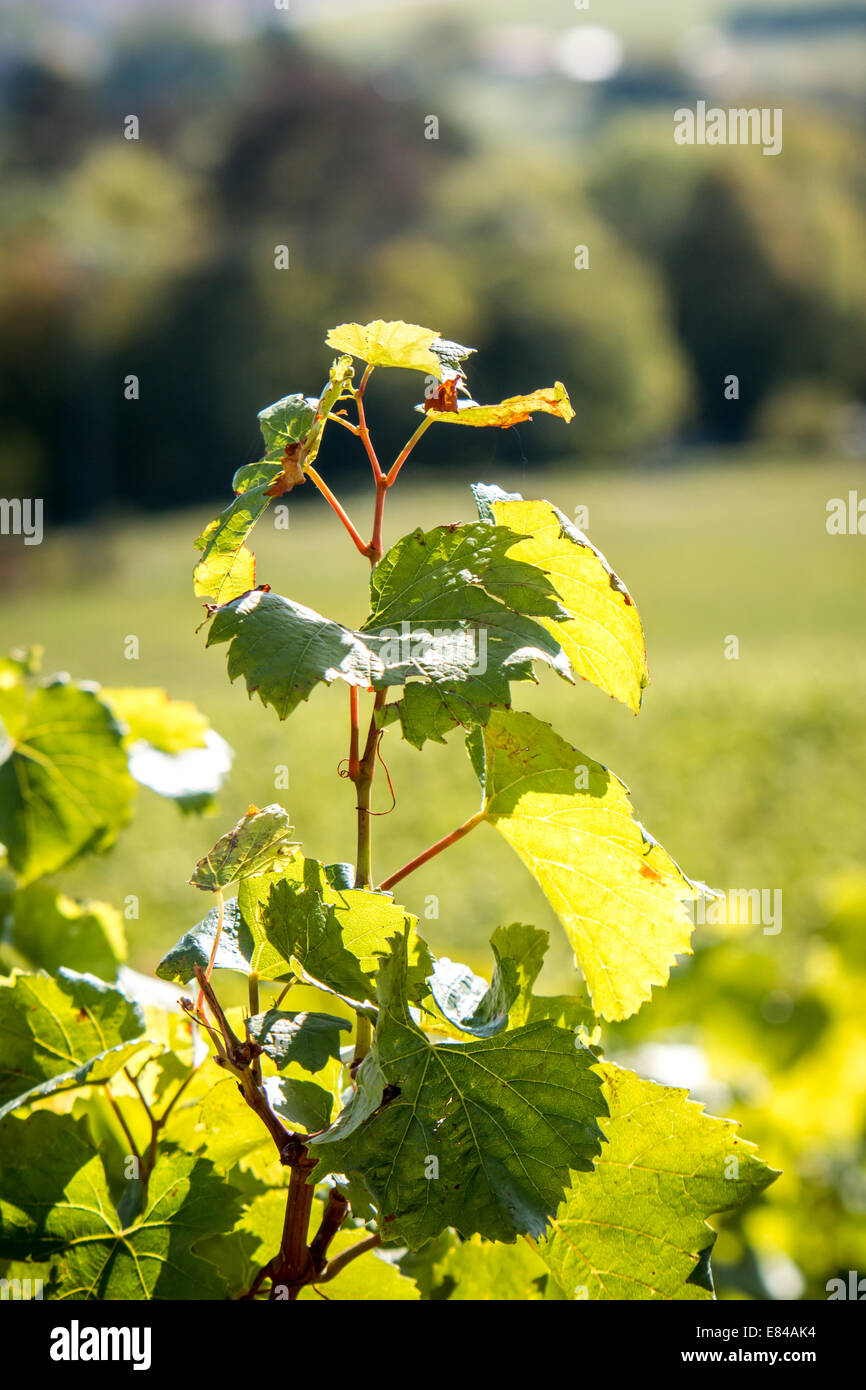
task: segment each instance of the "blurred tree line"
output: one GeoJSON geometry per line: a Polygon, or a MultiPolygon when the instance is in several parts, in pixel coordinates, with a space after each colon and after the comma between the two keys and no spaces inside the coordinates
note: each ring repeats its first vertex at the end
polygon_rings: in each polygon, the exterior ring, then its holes
{"type": "MultiPolygon", "coordinates": [[[[838,408],[866,393],[866,189],[862,139],[845,120],[813,109],[785,110],[784,157],[764,158],[759,149],[684,149],[671,139],[671,109],[616,110],[578,142],[566,131],[546,147],[496,148],[447,121],[438,140],[425,139],[424,107],[385,99],[375,84],[308,50],[290,33],[263,33],[229,45],[165,24],[114,39],[103,65],[77,74],[43,59],[6,54],[0,157],[5,195],[0,263],[0,495],[41,495],[54,519],[76,519],[108,502],[156,508],[222,494],[227,473],[259,451],[255,411],[288,391],[317,392],[327,369],[324,329],[334,322],[377,317],[415,319],[480,349],[469,383],[480,401],[563,378],[579,413],[568,447],[584,459],[654,453],[671,441],[732,442],[759,435],[806,447],[829,442],[838,408]],[[274,247],[289,247],[290,269],[275,270],[274,247]],[[140,140],[123,138],[129,113],[140,122],[140,140]],[[726,399],[724,381],[739,378],[739,401],[726,399]],[[576,246],[588,247],[589,269],[575,268],[576,246]],[[129,376],[139,378],[139,400],[124,398],[129,376]]],[[[541,421],[489,441],[492,459],[541,458],[562,449],[554,425],[541,421]]],[[[386,449],[400,444],[419,383],[408,379],[378,397],[386,449]]],[[[424,442],[428,464],[458,462],[468,442],[457,430],[424,442]]],[[[333,471],[343,467],[343,438],[329,443],[333,471]]]]}

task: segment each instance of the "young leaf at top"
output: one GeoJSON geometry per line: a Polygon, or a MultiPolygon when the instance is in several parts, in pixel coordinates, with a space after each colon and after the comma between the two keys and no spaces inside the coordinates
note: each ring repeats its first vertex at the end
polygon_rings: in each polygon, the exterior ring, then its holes
{"type": "Polygon", "coordinates": [[[23,885],[66,866],[87,852],[108,848],[128,819],[135,785],[128,772],[122,730],[93,687],[58,678],[28,695],[14,720],[7,715],[0,727],[0,841],[6,846],[9,862],[23,885]]]}
{"type": "Polygon", "coordinates": [[[505,428],[531,420],[533,412],[541,412],[554,415],[568,423],[575,417],[565,386],[559,381],[552,387],[538,389],[530,393],[508,398],[495,405],[481,405],[471,400],[455,400],[455,410],[426,409],[425,405],[416,405],[416,410],[426,413],[434,421],[468,426],[505,428]]]}
{"type": "Polygon", "coordinates": [[[265,459],[239,468],[233,479],[234,500],[205,530],[194,544],[204,555],[194,570],[194,592],[217,606],[225,603],[255,587],[255,559],[246,544],[248,536],[274,496],[282,495],[304,479],[298,460],[300,452],[307,441],[317,417],[318,400],[295,394],[285,397],[259,412],[258,418],[265,446],[265,459]]]}
{"type": "Polygon", "coordinates": [[[231,1229],[240,1212],[239,1197],[204,1158],[176,1151],[161,1155],[149,1177],[146,1209],[131,1222],[122,1219],[112,1200],[101,1157],[88,1138],[86,1123],[42,1111],[23,1121],[8,1119],[0,1126],[0,1255],[49,1261],[59,1277],[56,1298],[78,1300],[223,1299],[226,1281],[193,1251],[196,1242],[213,1233],[231,1229]]]}
{"type": "Polygon", "coordinates": [[[487,725],[469,735],[470,754],[482,784],[484,815],[509,842],[533,874],[565,926],[597,1013],[608,1020],[621,1020],[633,1014],[651,995],[652,985],[665,985],[677,954],[691,954],[690,939],[693,924],[685,904],[705,890],[685,877],[674,861],[634,819],[627,789],[611,772],[570,745],[545,724],[526,712],[495,711],[487,725]]]}
{"type": "Polygon", "coordinates": [[[188,883],[204,890],[217,891],[240,879],[264,873],[291,854],[296,844],[288,839],[292,831],[288,815],[279,805],[273,804],[261,810],[253,806],[231,831],[221,837],[209,852],[197,864],[188,883]]]}
{"type": "Polygon", "coordinates": [[[482,519],[508,528],[524,537],[507,552],[514,559],[538,566],[548,577],[566,611],[566,618],[543,616],[538,620],[557,638],[578,674],[638,713],[648,678],[645,643],[640,618],[628,590],[599,551],[560,511],[547,501],[524,501],[521,496],[478,484],[473,489],[482,519]]]}
{"type": "Polygon", "coordinates": [[[477,1232],[489,1239],[510,1241],[520,1234],[541,1235],[566,1186],[569,1170],[589,1171],[599,1150],[601,1136],[595,1119],[606,1112],[592,1053],[576,1045],[573,1035],[546,1022],[465,1043],[432,1045],[410,1017],[406,987],[406,938],[395,938],[379,969],[379,1012],[373,1045],[355,1077],[359,1085],[368,1066],[398,1092],[356,1126],[346,1125],[354,1100],[332,1128],[308,1146],[321,1161],[317,1176],[336,1171],[361,1176],[377,1208],[382,1236],[415,1249],[450,1225],[467,1238],[477,1232]],[[431,1180],[431,1159],[437,1160],[436,1180],[431,1180]]]}
{"type": "Polygon", "coordinates": [[[598,1064],[611,1117],[601,1121],[606,1140],[592,1175],[577,1173],[538,1252],[569,1299],[579,1295],[590,1300],[623,1299],[701,1300],[713,1298],[709,1258],[716,1236],[706,1222],[709,1215],[737,1208],[780,1176],[756,1157],[755,1146],[739,1137],[737,1123],[711,1117],[682,1090],[660,1086],[606,1062],[598,1064]]]}
{"type": "Polygon", "coordinates": [[[363,326],[358,324],[341,324],[330,330],[326,338],[327,345],[338,351],[347,353],[373,366],[399,367],[418,370],[441,378],[443,367],[441,356],[431,350],[434,344],[442,342],[437,332],[401,320],[395,321],[375,320],[363,326]]]}
{"type": "Polygon", "coordinates": [[[41,1096],[107,1080],[147,1043],[142,1038],[146,1024],[142,1010],[117,989],[90,975],[81,975],[61,967],[57,978],[17,972],[0,982],[0,1103],[6,1112],[41,1096]]]}

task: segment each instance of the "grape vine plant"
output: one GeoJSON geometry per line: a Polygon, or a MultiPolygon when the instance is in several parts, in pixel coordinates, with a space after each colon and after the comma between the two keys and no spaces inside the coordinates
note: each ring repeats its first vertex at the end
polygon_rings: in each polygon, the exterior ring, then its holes
{"type": "MultiPolygon", "coordinates": [[[[432,427],[508,427],[542,411],[570,423],[574,413],[562,383],[484,406],[470,398],[465,367],[472,350],[415,324],[379,321],[335,327],[325,341],[337,353],[320,396],[288,395],[260,413],[264,457],[234,474],[234,500],[199,536],[194,592],[206,602],[207,646],[226,646],[228,672],[284,720],[320,686],[345,687],[337,718],[348,720],[342,781],[319,791],[353,818],[353,862],[324,863],[305,853],[282,806],[252,807],[195,866],[190,882],[211,899],[210,911],[158,963],[159,979],[186,988],[181,1013],[86,974],[13,975],[0,995],[43,990],[94,1036],[65,1048],[70,1063],[8,1099],[0,1147],[18,1174],[3,1200],[0,1258],[40,1263],[60,1297],[302,1299],[712,1299],[710,1215],[740,1207],[777,1177],[730,1121],[712,1118],[682,1090],[661,1086],[605,1059],[602,1027],[634,1015],[690,948],[695,899],[711,890],[689,879],[633,815],[628,790],[609,770],[513,701],[541,664],[572,685],[588,680],[637,714],[648,678],[641,621],[629,591],[594,545],[556,506],[483,484],[472,488],[478,520],[417,529],[385,549],[385,505],[420,437],[432,427]],[[565,929],[586,987],[574,997],[536,992],[549,935],[531,925],[510,922],[492,932],[490,980],[431,950],[411,909],[411,873],[487,825],[504,837],[539,884],[565,929]],[[248,536],[269,505],[303,483],[317,489],[335,514],[335,538],[353,546],[369,586],[370,614],[357,630],[279,594],[258,578],[248,536]],[[391,736],[418,748],[464,739],[481,795],[449,833],[382,878],[374,871],[373,824],[392,796],[380,747],[391,736]],[[417,426],[389,467],[378,458],[366,416],[370,377],[387,367],[422,374],[417,426]],[[352,433],[371,470],[375,501],[372,535],[365,540],[317,467],[326,429],[352,433]]],[[[48,1046],[28,1014],[15,1045],[44,1062],[48,1046]]]]}

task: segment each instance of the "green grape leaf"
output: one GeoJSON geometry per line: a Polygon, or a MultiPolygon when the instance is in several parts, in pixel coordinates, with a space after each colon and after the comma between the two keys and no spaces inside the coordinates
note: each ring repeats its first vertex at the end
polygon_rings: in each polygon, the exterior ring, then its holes
{"type": "Polygon", "coordinates": [[[116,975],[118,965],[126,959],[126,943],[122,915],[111,904],[90,900],[76,900],[43,883],[34,883],[14,896],[8,927],[8,940],[34,966],[52,973],[63,966],[109,979],[116,975]]]}
{"type": "MultiPolygon", "coordinates": [[[[261,910],[267,902],[272,886],[276,881],[286,876],[296,881],[303,881],[306,860],[299,853],[293,859],[278,863],[266,873],[243,879],[239,886],[237,901],[242,921],[251,934],[249,952],[251,958],[257,943],[264,941],[261,925],[261,910]]],[[[352,888],[354,881],[354,866],[345,862],[321,866],[321,873],[329,886],[338,891],[352,888]]],[[[247,940],[241,936],[243,950],[247,951],[247,940]]],[[[318,869],[314,876],[318,882],[318,869]]]]}
{"type": "Polygon", "coordinates": [[[519,1239],[513,1244],[491,1243],[476,1236],[450,1249],[433,1269],[438,1298],[444,1296],[451,1301],[541,1301],[543,1282],[549,1277],[548,1268],[530,1243],[519,1239]]]}
{"type": "Polygon", "coordinates": [[[371,613],[358,632],[298,604],[260,589],[222,607],[214,617],[207,645],[229,642],[228,673],[232,681],[242,674],[248,689],[284,718],[321,683],[340,679],[348,684],[379,689],[416,680],[435,686],[442,696],[421,708],[416,700],[408,717],[417,744],[444,731],[443,711],[448,711],[450,725],[485,719],[494,705],[508,703],[510,680],[532,680],[532,660],[543,660],[566,679],[572,679],[570,664],[557,640],[541,624],[541,616],[552,619],[568,617],[548,579],[536,566],[513,561],[506,552],[517,542],[517,534],[481,522],[412,533],[396,543],[371,574],[371,613]]]}
{"type": "Polygon", "coordinates": [[[313,1082],[291,1077],[270,1077],[265,1083],[266,1093],[271,1107],[282,1119],[311,1133],[325,1130],[329,1125],[334,1102],[333,1096],[322,1087],[313,1082]]]}
{"type": "MultiPolygon", "coordinates": [[[[328,1145],[335,1145],[354,1135],[382,1106],[388,1081],[378,1062],[375,1048],[365,1056],[353,1079],[353,1089],[350,1100],[337,1115],[325,1136],[320,1136],[328,1145]]],[[[370,1192],[359,1170],[346,1172],[350,1189],[354,1187],[355,1195],[352,1199],[353,1211],[360,1211],[365,1200],[369,1206],[370,1192]]],[[[371,1217],[375,1214],[371,1206],[371,1217]]]]}
{"type": "Polygon", "coordinates": [[[227,1171],[252,1155],[265,1152],[269,1156],[275,1153],[273,1141],[259,1118],[247,1104],[233,1078],[213,1080],[197,1106],[195,1128],[188,1142],[189,1148],[196,1148],[221,1171],[227,1171]]]}
{"type": "Polygon", "coordinates": [[[477,484],[473,489],[482,518],[525,537],[507,552],[514,559],[538,566],[549,578],[566,611],[566,617],[540,617],[540,621],[558,639],[576,673],[638,713],[648,679],[645,643],[640,618],[629,592],[603,556],[574,524],[548,501],[524,501],[519,494],[507,494],[496,488],[477,484]]]}
{"type": "Polygon", "coordinates": [[[246,543],[251,531],[274,497],[283,495],[304,480],[304,467],[312,463],[317,454],[328,413],[345,392],[353,372],[352,358],[344,357],[333,362],[328,383],[319,399],[290,395],[261,410],[258,417],[265,444],[265,459],[238,469],[233,479],[234,500],[201,534],[194,544],[203,554],[194,571],[194,592],[208,600],[213,608],[225,605],[256,587],[255,559],[246,543]]]}
{"type": "Polygon", "coordinates": [[[265,445],[265,462],[278,461],[287,449],[305,439],[313,425],[318,405],[317,398],[306,398],[298,394],[292,394],[284,397],[259,412],[258,418],[265,445]]]}
{"type": "MultiPolygon", "coordinates": [[[[219,923],[219,907],[213,907],[203,920],[183,936],[160,961],[155,972],[160,979],[185,984],[195,978],[195,966],[207,969],[219,923]]],[[[246,975],[251,973],[250,959],[253,949],[252,937],[241,916],[237,899],[231,899],[224,904],[220,936],[213,963],[214,969],[230,969],[246,975]]]]}
{"type": "Polygon", "coordinates": [[[39,645],[28,649],[13,649],[8,655],[0,656],[0,755],[6,740],[2,731],[5,723],[7,736],[14,737],[19,727],[24,723],[28,701],[30,697],[27,686],[27,678],[40,673],[43,648],[39,645]]]}
{"type": "Polygon", "coordinates": [[[126,726],[128,743],[143,739],[159,751],[170,754],[206,746],[206,733],[210,727],[209,720],[190,702],[171,699],[162,688],[103,688],[99,691],[101,699],[108,704],[118,721],[126,726]]]}
{"type": "Polygon", "coordinates": [[[121,991],[92,976],[61,969],[56,978],[20,972],[0,981],[0,1102],[12,1108],[27,1102],[27,1097],[39,1090],[41,1095],[103,1080],[106,1067],[122,1066],[127,1059],[107,1056],[121,1044],[139,1043],[145,1028],[144,1012],[121,991]],[[91,1067],[88,1080],[77,1079],[84,1064],[91,1067]],[[45,1090],[39,1089],[51,1081],[57,1083],[45,1090]]]}
{"type": "Polygon", "coordinates": [[[566,929],[597,1013],[610,1021],[630,1017],[651,995],[652,985],[665,985],[678,954],[690,954],[691,917],[686,904],[706,889],[690,880],[634,818],[627,788],[608,770],[573,747],[531,714],[495,710],[486,726],[468,737],[474,766],[482,781],[484,816],[507,840],[534,875],[566,929]]]}
{"type": "Polygon", "coordinates": [[[9,863],[23,885],[61,868],[90,851],[108,848],[129,818],[134,782],[129,775],[121,728],[94,688],[58,678],[34,691],[15,720],[0,725],[0,840],[6,847],[9,863]]]}
{"type": "Polygon", "coordinates": [[[481,522],[441,526],[425,533],[420,527],[395,543],[371,573],[371,610],[361,632],[376,632],[408,620],[415,625],[466,619],[472,617],[472,603],[466,604],[469,586],[490,598],[524,616],[564,617],[565,612],[548,577],[535,565],[512,559],[510,553],[518,539],[518,533],[481,522]]]}
{"type": "Polygon", "coordinates": [[[322,681],[329,684],[338,678],[350,685],[369,687],[375,674],[381,677],[384,667],[361,637],[309,608],[260,588],[222,606],[215,614],[208,633],[207,647],[228,641],[228,676],[233,683],[242,674],[250,697],[257,693],[263,705],[272,705],[280,719],[285,719],[322,681]]]}
{"type": "Polygon", "coordinates": [[[272,883],[267,901],[259,909],[253,935],[257,938],[252,965],[263,979],[277,979],[289,971],[291,961],[296,961],[306,974],[340,996],[361,1003],[375,999],[375,976],[390,936],[406,927],[409,934],[409,986],[413,999],[426,993],[425,981],[433,965],[428,949],[416,932],[416,921],[388,895],[362,890],[333,888],[323,865],[313,860],[297,860],[292,863],[290,872],[272,883]]]}
{"type": "Polygon", "coordinates": [[[254,1196],[233,1229],[220,1236],[201,1241],[197,1245],[195,1253],[215,1264],[228,1281],[231,1295],[235,1296],[248,1290],[260,1268],[276,1254],[280,1247],[286,1208],[286,1191],[281,1188],[272,1188],[254,1196]]]}
{"type": "Polygon", "coordinates": [[[404,737],[420,749],[428,738],[441,742],[451,728],[485,723],[491,709],[510,703],[510,680],[533,680],[532,661],[540,658],[569,680],[572,672],[558,641],[543,641],[540,635],[550,622],[567,616],[549,579],[538,566],[511,560],[517,534],[505,527],[485,528],[485,524],[462,524],[411,533],[397,542],[371,574],[371,613],[360,632],[389,638],[396,655],[412,655],[418,668],[404,670],[404,679],[417,674],[425,683],[411,683],[386,718],[399,716],[404,737]],[[455,645],[462,659],[454,660],[455,645]]]}
{"type": "Polygon", "coordinates": [[[708,1257],[716,1236],[706,1221],[710,1215],[736,1208],[780,1176],[756,1157],[755,1146],[739,1137],[736,1123],[711,1117],[682,1090],[663,1087],[607,1062],[598,1064],[611,1117],[601,1122],[607,1138],[593,1175],[576,1174],[538,1252],[567,1297],[594,1300],[642,1299],[697,1300],[713,1298],[708,1257]]]}
{"type": "Polygon", "coordinates": [[[446,957],[437,957],[429,982],[431,995],[442,1016],[451,1024],[462,1031],[478,1037],[490,1037],[502,1031],[508,1025],[508,1011],[514,997],[508,990],[508,983],[502,977],[498,958],[491,983],[478,976],[466,965],[446,957]]]}
{"type": "Polygon", "coordinates": [[[57,1299],[114,1301],[216,1299],[225,1297],[225,1280],[192,1250],[197,1241],[232,1227],[238,1215],[239,1197],[206,1159],[176,1151],[160,1156],[149,1178],[146,1209],[134,1221],[124,1222],[112,1200],[101,1158],[89,1140],[85,1121],[40,1111],[25,1121],[5,1120],[0,1127],[0,1255],[50,1261],[58,1276],[57,1299]]]}
{"type": "MultiPolygon", "coordinates": [[[[363,326],[355,323],[340,324],[329,331],[325,341],[328,346],[357,358],[373,366],[399,367],[422,371],[441,379],[443,364],[439,354],[431,350],[434,344],[443,344],[437,332],[401,320],[395,321],[375,320],[363,326]]],[[[446,353],[451,345],[444,346],[446,353]]]]}
{"type": "MultiPolygon", "coordinates": [[[[473,401],[458,400],[456,410],[431,409],[426,412],[433,421],[480,427],[494,427],[505,428],[531,420],[533,412],[541,412],[553,415],[569,423],[575,414],[564,385],[557,381],[553,387],[541,388],[527,394],[510,397],[495,405],[480,405],[473,401]]],[[[424,411],[425,405],[418,405],[415,410],[424,411]]]]}
{"type": "Polygon", "coordinates": [[[493,1036],[510,1024],[514,1027],[547,1019],[573,1031],[580,1026],[590,1030],[596,1019],[583,999],[570,996],[535,996],[532,987],[540,971],[549,941],[548,933],[527,925],[514,923],[496,930],[490,940],[495,962],[490,985],[466,966],[443,957],[437,959],[428,981],[433,1000],[444,1018],[462,1031],[481,1037],[493,1036]]]}
{"type": "Polygon", "coordinates": [[[53,1076],[15,1097],[0,1107],[0,1121],[21,1107],[34,1105],[40,1101],[65,1092],[91,1086],[99,1086],[107,1083],[134,1058],[145,1061],[142,1054],[151,1048],[151,1044],[147,1038],[132,1042],[122,1043],[97,1054],[72,1069],[53,1076]]]}
{"type": "Polygon", "coordinates": [[[249,1037],[257,1042],[280,1070],[292,1064],[296,1064],[312,1074],[320,1071],[331,1058],[339,1060],[341,1043],[341,1032],[351,1032],[351,1024],[346,1020],[333,1015],[311,1012],[291,1012],[273,1009],[254,1016],[248,1020],[249,1037]]]}
{"type": "Polygon", "coordinates": [[[421,750],[427,740],[445,744],[447,734],[461,725],[468,732],[473,726],[484,724],[493,708],[508,706],[511,696],[510,681],[533,679],[531,663],[515,663],[504,670],[474,674],[472,680],[461,685],[412,682],[407,684],[400,699],[385,706],[377,714],[377,722],[381,728],[399,719],[402,738],[421,750]]]}
{"type": "Polygon", "coordinates": [[[509,1022],[512,1027],[548,1020],[574,1033],[579,1029],[592,1041],[596,1023],[594,1012],[582,994],[547,996],[534,993],[534,987],[549,945],[549,935],[546,931],[524,924],[515,923],[497,928],[491,939],[491,945],[503,976],[515,996],[509,1008],[509,1022]]]}
{"type": "Polygon", "coordinates": [[[267,459],[263,459],[240,467],[235,471],[232,480],[232,489],[238,497],[262,488],[266,489],[272,486],[280,476],[282,469],[281,465],[267,459]]]}
{"type": "Polygon", "coordinates": [[[231,831],[221,837],[209,852],[197,864],[188,883],[206,891],[217,891],[240,879],[261,874],[291,854],[295,846],[288,838],[293,828],[290,824],[288,815],[277,803],[260,810],[253,806],[231,831]]]}
{"type": "Polygon", "coordinates": [[[210,523],[194,543],[203,556],[194,569],[194,593],[216,605],[224,604],[255,587],[255,558],[245,543],[253,528],[270,503],[273,489],[282,473],[282,465],[275,463],[262,462],[237,471],[233,480],[236,496],[226,509],[210,523]]]}
{"type": "Polygon", "coordinates": [[[520,1234],[541,1235],[567,1184],[569,1170],[590,1170],[602,1139],[595,1119],[606,1112],[594,1056],[568,1033],[546,1022],[465,1043],[432,1045],[410,1017],[406,986],[406,937],[395,938],[379,970],[379,1011],[373,1045],[360,1067],[356,1081],[369,1065],[385,1079],[392,1095],[350,1131],[341,1120],[352,1111],[354,1097],[333,1128],[310,1144],[310,1152],[321,1160],[317,1177],[333,1171],[361,1175],[377,1208],[383,1236],[415,1249],[450,1225],[466,1237],[479,1233],[490,1239],[510,1241],[520,1234]]]}

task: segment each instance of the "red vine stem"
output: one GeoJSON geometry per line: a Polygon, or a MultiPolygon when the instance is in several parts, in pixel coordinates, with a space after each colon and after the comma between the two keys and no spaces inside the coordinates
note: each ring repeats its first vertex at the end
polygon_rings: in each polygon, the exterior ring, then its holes
{"type": "Polygon", "coordinates": [[[376,493],[373,532],[369,546],[366,552],[373,568],[377,564],[383,553],[383,521],[385,501],[389,484],[384,476],[380,474],[376,483],[376,493]]]}
{"type": "Polygon", "coordinates": [[[348,776],[351,781],[356,782],[358,777],[360,768],[359,751],[359,687],[350,685],[349,690],[350,714],[350,746],[348,762],[348,776]]]}
{"type": "Polygon", "coordinates": [[[355,396],[358,413],[358,430],[369,459],[377,485],[383,480],[383,471],[373,446],[366,420],[363,399],[363,395],[368,381],[373,369],[373,365],[368,365],[365,370],[355,396]]]}
{"type": "Polygon", "coordinates": [[[433,416],[427,415],[407,442],[403,448],[386,476],[386,482],[388,487],[393,485],[403,465],[418,441],[433,421],[433,416]]]}
{"type": "Polygon", "coordinates": [[[329,421],[341,425],[351,433],[356,436],[360,435],[360,430],[358,426],[353,424],[344,418],[339,414],[330,414],[325,418],[329,421]]]}
{"type": "Polygon", "coordinates": [[[381,709],[387,697],[387,690],[380,690],[376,695],[374,702],[374,713],[371,718],[364,750],[360,759],[358,774],[355,784],[357,792],[357,848],[355,888],[372,888],[370,831],[370,816],[371,792],[375,768],[376,753],[381,732],[376,725],[375,712],[381,709]]]}
{"type": "Polygon", "coordinates": [[[334,494],[318,473],[311,465],[307,465],[305,469],[306,474],[325,498],[337,515],[348,532],[356,548],[364,557],[369,555],[369,547],[365,543],[344,509],[334,494]]]}
{"type": "Polygon", "coordinates": [[[461,825],[410,861],[400,869],[381,882],[378,891],[388,891],[394,885],[465,836],[477,825],[486,819],[486,812],[483,810],[478,812],[461,825]]]}
{"type": "MultiPolygon", "coordinates": [[[[206,971],[205,977],[209,982],[213,970],[214,962],[222,930],[224,917],[224,901],[222,889],[218,887],[217,891],[218,907],[218,916],[217,925],[206,971]]],[[[204,998],[204,992],[200,989],[196,1004],[196,1013],[202,1010],[204,998]]]]}

